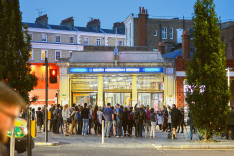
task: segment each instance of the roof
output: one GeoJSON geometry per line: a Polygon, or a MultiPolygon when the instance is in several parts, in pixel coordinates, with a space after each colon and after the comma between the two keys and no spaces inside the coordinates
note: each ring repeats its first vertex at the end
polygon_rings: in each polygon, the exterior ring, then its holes
{"type": "MultiPolygon", "coordinates": [[[[91,63],[89,62],[96,63],[113,63],[114,61],[114,52],[112,51],[81,51],[77,52],[73,52],[72,56],[69,60],[70,63],[91,63]]],[[[165,60],[165,59],[161,57],[161,53],[160,52],[142,51],[120,51],[119,54],[119,58],[118,62],[127,63],[143,63],[141,62],[147,63],[160,62],[164,62],[165,60]]]]}
{"type": "Polygon", "coordinates": [[[79,27],[75,26],[75,28],[79,31],[90,32],[99,33],[103,33],[99,30],[97,30],[93,28],[89,27],[79,27]]]}
{"type": "Polygon", "coordinates": [[[27,23],[28,27],[35,28],[39,28],[50,29],[47,27],[43,27],[41,24],[31,23],[22,22],[22,24],[24,27],[27,23]]]}
{"type": "MultiPolygon", "coordinates": [[[[35,28],[50,29],[59,30],[76,31],[88,32],[99,33],[104,33],[115,34],[115,30],[111,29],[95,29],[91,27],[80,27],[76,26],[72,29],[67,26],[59,25],[50,25],[50,24],[45,27],[44,27],[40,24],[32,23],[22,22],[22,24],[23,26],[27,24],[29,28],[35,28]]],[[[119,29],[117,30],[117,34],[123,35],[126,33],[119,29]]]]}
{"type": "Polygon", "coordinates": [[[164,58],[171,59],[175,59],[179,56],[182,56],[182,49],[179,49],[172,52],[168,53],[167,53],[161,56],[164,58]]]}

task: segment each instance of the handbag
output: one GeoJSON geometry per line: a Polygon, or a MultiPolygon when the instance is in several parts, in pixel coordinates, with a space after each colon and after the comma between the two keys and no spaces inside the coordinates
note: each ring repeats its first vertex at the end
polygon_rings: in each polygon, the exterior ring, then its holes
{"type": "Polygon", "coordinates": [[[67,122],[70,123],[72,123],[72,119],[71,118],[67,118],[67,122]]]}

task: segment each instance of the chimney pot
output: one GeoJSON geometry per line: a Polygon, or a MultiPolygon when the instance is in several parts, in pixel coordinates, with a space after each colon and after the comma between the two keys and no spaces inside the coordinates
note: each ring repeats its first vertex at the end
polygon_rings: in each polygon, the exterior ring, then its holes
{"type": "Polygon", "coordinates": [[[141,7],[139,7],[139,13],[143,13],[141,11],[141,7]]]}
{"type": "Polygon", "coordinates": [[[142,9],[142,12],[144,15],[145,11],[144,6],[142,9]]]}
{"type": "Polygon", "coordinates": [[[165,47],[163,42],[159,42],[158,49],[159,52],[161,52],[162,56],[165,52],[165,47]]]}

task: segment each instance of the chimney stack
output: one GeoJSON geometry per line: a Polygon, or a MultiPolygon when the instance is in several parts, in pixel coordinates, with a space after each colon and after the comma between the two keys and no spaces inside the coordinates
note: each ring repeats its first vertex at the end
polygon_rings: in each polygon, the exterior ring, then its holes
{"type": "Polygon", "coordinates": [[[48,25],[48,19],[47,14],[40,16],[37,18],[36,19],[35,23],[37,24],[41,24],[44,28],[45,27],[48,25]]]}
{"type": "Polygon", "coordinates": [[[141,10],[141,7],[139,7],[138,22],[138,46],[146,46],[146,21],[148,18],[148,13],[147,9],[146,12],[143,6],[141,10]]]}
{"type": "Polygon", "coordinates": [[[61,25],[69,27],[71,30],[74,26],[74,21],[73,17],[69,17],[69,18],[62,20],[60,24],[61,25]]]}
{"type": "Polygon", "coordinates": [[[100,20],[98,19],[92,19],[87,23],[87,27],[90,27],[95,29],[98,30],[100,29],[100,20]]]}
{"type": "Polygon", "coordinates": [[[165,47],[163,42],[159,42],[158,49],[159,53],[160,51],[162,56],[165,52],[165,47]]]}
{"type": "Polygon", "coordinates": [[[182,55],[184,59],[190,59],[190,50],[191,52],[190,47],[190,35],[188,31],[184,30],[183,32],[182,39],[182,55]]]}

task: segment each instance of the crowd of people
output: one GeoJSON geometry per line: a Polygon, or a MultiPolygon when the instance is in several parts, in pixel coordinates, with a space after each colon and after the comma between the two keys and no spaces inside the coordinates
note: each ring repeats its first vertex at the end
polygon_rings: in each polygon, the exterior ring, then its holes
{"type": "MultiPolygon", "coordinates": [[[[105,133],[105,137],[109,137],[113,136],[118,137],[130,136],[141,137],[147,137],[148,135],[152,138],[156,138],[156,128],[163,132],[173,132],[173,138],[176,138],[176,128],[178,133],[183,133],[184,127],[184,113],[183,108],[177,109],[175,105],[171,108],[169,105],[168,107],[164,106],[162,110],[155,111],[154,108],[149,109],[149,105],[146,106],[142,105],[141,106],[135,105],[135,107],[125,107],[117,103],[114,108],[109,102],[106,106],[102,107],[95,106],[94,108],[86,103],[83,105],[79,105],[73,104],[72,107],[68,107],[68,105],[63,106],[63,107],[58,104],[56,105],[52,105],[49,111],[51,115],[49,121],[48,130],[55,134],[62,134],[65,136],[69,136],[70,134],[81,135],[89,135],[93,134],[101,136],[102,134],[102,120],[104,120],[105,133]],[[133,134],[133,127],[135,130],[135,134],[133,134]],[[94,133],[90,132],[93,128],[94,133]]],[[[39,107],[37,111],[32,111],[32,115],[36,120],[38,133],[45,131],[44,122],[45,113],[45,109],[39,107]]],[[[22,116],[24,116],[24,112],[22,112],[22,116]]]]}

